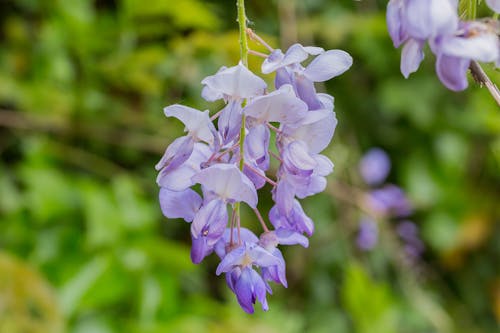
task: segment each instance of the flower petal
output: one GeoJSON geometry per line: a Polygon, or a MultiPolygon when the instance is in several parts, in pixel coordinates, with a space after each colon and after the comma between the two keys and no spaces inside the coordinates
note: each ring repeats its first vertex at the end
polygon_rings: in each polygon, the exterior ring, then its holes
{"type": "Polygon", "coordinates": [[[492,32],[487,32],[481,33],[472,37],[454,37],[444,38],[441,42],[441,46],[440,51],[446,55],[451,56],[470,59],[483,62],[493,62],[497,60],[499,56],[499,40],[497,35],[492,32]]]}
{"type": "Polygon", "coordinates": [[[402,73],[405,78],[408,78],[410,74],[418,70],[420,64],[424,57],[423,49],[423,42],[416,40],[417,39],[410,38],[405,44],[402,50],[401,59],[401,63],[400,68],[402,73]]]}
{"type": "Polygon", "coordinates": [[[222,236],[226,228],[228,220],[228,216],[226,204],[220,199],[211,200],[208,204],[202,206],[196,214],[191,225],[191,233],[194,239],[202,237],[207,238],[207,244],[213,246],[222,236]]]}
{"type": "Polygon", "coordinates": [[[306,113],[306,117],[295,127],[288,127],[284,128],[283,133],[288,137],[295,140],[303,140],[307,145],[310,153],[313,154],[319,153],[327,147],[333,136],[337,124],[337,120],[334,112],[325,109],[321,109],[306,113]]]}
{"type": "Polygon", "coordinates": [[[169,169],[165,168],[160,171],[157,178],[157,182],[160,187],[165,187],[173,191],[181,191],[195,184],[191,179],[195,174],[201,170],[200,166],[203,162],[207,161],[212,153],[212,150],[207,145],[200,143],[195,143],[193,151],[188,159],[180,166],[174,169],[169,169]]]}
{"type": "Polygon", "coordinates": [[[231,100],[222,110],[220,116],[218,120],[218,129],[223,141],[223,144],[227,144],[237,137],[240,132],[241,125],[242,121],[242,108],[240,100],[231,100]]]}
{"type": "Polygon", "coordinates": [[[435,0],[406,0],[405,18],[406,28],[409,36],[418,39],[423,40],[440,35],[453,34],[458,27],[459,20],[456,6],[454,5],[455,1],[435,0]]]}
{"type": "Polygon", "coordinates": [[[293,84],[296,90],[297,96],[307,104],[309,110],[314,110],[321,109],[322,105],[319,99],[313,82],[305,76],[299,74],[295,74],[294,77],[293,84]]]}
{"type": "Polygon", "coordinates": [[[230,67],[219,71],[215,75],[209,76],[202,80],[202,84],[208,86],[211,93],[206,96],[212,99],[217,95],[213,92],[218,92],[227,98],[234,99],[242,99],[254,97],[263,94],[267,86],[265,82],[259,77],[254,74],[245,66],[241,62],[236,66],[230,67]]]}
{"type": "Polygon", "coordinates": [[[187,189],[183,191],[172,191],[162,187],[160,188],[159,197],[160,206],[163,214],[168,218],[182,218],[186,221],[189,222],[193,221],[194,216],[199,209],[202,203],[201,197],[194,191],[190,189],[187,189]]]}
{"type": "Polygon", "coordinates": [[[404,8],[404,0],[390,0],[387,6],[386,18],[389,35],[390,35],[394,45],[397,49],[407,38],[407,33],[403,25],[402,19],[402,15],[404,8]]]}
{"type": "Polygon", "coordinates": [[[195,139],[204,141],[208,143],[212,143],[214,139],[211,129],[213,125],[209,117],[208,110],[202,112],[196,109],[185,106],[183,105],[175,104],[164,108],[164,112],[167,117],[174,117],[178,119],[183,122],[187,129],[190,135],[195,139]]]}
{"type": "Polygon", "coordinates": [[[467,70],[470,64],[470,60],[461,58],[453,57],[442,54],[437,57],[436,66],[436,71],[441,82],[449,89],[455,91],[461,91],[467,88],[468,84],[467,77],[467,70]]]}
{"type": "Polygon", "coordinates": [[[250,207],[255,208],[258,200],[255,188],[251,181],[233,164],[217,164],[209,167],[196,174],[192,179],[194,182],[199,183],[204,186],[207,190],[212,192],[227,202],[246,202],[250,207]]]}
{"type": "Polygon", "coordinates": [[[293,89],[292,86],[287,84],[282,86],[277,90],[264,96],[261,96],[254,99],[244,108],[243,113],[246,115],[257,119],[259,123],[271,122],[290,123],[295,123],[305,117],[306,113],[308,109],[306,104],[301,100],[297,98],[293,89]]]}
{"type": "Polygon", "coordinates": [[[174,140],[167,148],[164,154],[160,160],[155,167],[156,170],[165,169],[170,170],[174,169],[178,167],[188,159],[192,153],[194,146],[194,141],[192,137],[188,136],[183,136],[174,140]]]}
{"type": "Polygon", "coordinates": [[[353,63],[352,57],[346,52],[342,50],[329,50],[316,57],[306,68],[303,73],[307,78],[314,82],[323,82],[340,75],[349,69],[353,63]]]}

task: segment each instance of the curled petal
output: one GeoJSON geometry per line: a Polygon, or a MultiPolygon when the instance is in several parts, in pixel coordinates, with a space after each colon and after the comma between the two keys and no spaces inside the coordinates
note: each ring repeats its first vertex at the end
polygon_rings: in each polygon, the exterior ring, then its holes
{"type": "Polygon", "coordinates": [[[206,238],[208,246],[213,246],[222,236],[225,230],[227,224],[228,218],[227,208],[224,202],[221,200],[216,199],[211,201],[207,204],[202,206],[195,216],[191,225],[191,233],[194,238],[206,238]]]}
{"type": "Polygon", "coordinates": [[[331,160],[327,157],[323,155],[317,155],[313,156],[317,164],[317,165],[314,170],[314,175],[323,176],[323,177],[328,175],[333,172],[334,165],[333,164],[331,160]]]}
{"type": "Polygon", "coordinates": [[[246,268],[242,269],[241,275],[235,285],[235,293],[237,297],[238,302],[245,312],[250,313],[254,313],[253,305],[257,299],[260,303],[261,302],[263,310],[267,311],[268,307],[266,297],[266,287],[264,282],[257,272],[247,266],[246,268]]]}
{"type": "Polygon", "coordinates": [[[222,273],[228,272],[237,266],[241,266],[246,254],[246,249],[245,245],[242,245],[235,249],[234,249],[227,253],[219,264],[216,270],[216,275],[220,275],[222,273]]]}
{"type": "Polygon", "coordinates": [[[157,182],[160,187],[165,187],[174,191],[181,191],[195,184],[191,179],[195,174],[201,170],[200,166],[202,163],[207,161],[212,153],[212,150],[207,145],[200,143],[195,143],[193,151],[188,159],[181,165],[175,169],[167,168],[162,169],[158,175],[157,182]]]}
{"type": "Polygon", "coordinates": [[[439,0],[406,0],[405,18],[406,28],[409,36],[418,39],[423,40],[440,35],[453,34],[458,27],[459,20],[456,7],[453,1],[439,0]]]}
{"type": "Polygon", "coordinates": [[[289,69],[285,68],[280,68],[276,70],[275,83],[275,88],[278,89],[282,86],[286,84],[294,85],[293,84],[294,80],[293,77],[294,75],[289,69]]]}
{"type": "Polygon", "coordinates": [[[224,144],[226,144],[230,142],[237,137],[240,132],[240,129],[242,121],[242,109],[240,100],[231,100],[224,108],[221,112],[218,122],[218,128],[224,144]]]}
{"type": "Polygon", "coordinates": [[[294,123],[304,118],[308,109],[306,104],[295,96],[295,93],[291,85],[283,85],[277,90],[269,94],[255,98],[252,102],[245,107],[243,111],[245,115],[250,116],[256,119],[261,123],[269,122],[294,123]]]}
{"type": "Polygon", "coordinates": [[[276,236],[278,240],[279,244],[286,245],[294,245],[298,244],[306,248],[309,246],[309,241],[306,237],[295,231],[289,229],[283,228],[278,228],[275,232],[276,236]]]}
{"type": "Polygon", "coordinates": [[[334,97],[328,94],[322,93],[318,93],[317,96],[322,106],[322,107],[320,108],[325,109],[332,111],[334,110],[334,97]]]}
{"type": "Polygon", "coordinates": [[[438,56],[436,63],[436,71],[441,82],[449,89],[455,91],[460,91],[466,89],[468,85],[467,76],[467,70],[470,64],[470,60],[461,58],[453,57],[442,54],[438,56]]]}
{"type": "Polygon", "coordinates": [[[306,143],[311,154],[319,153],[327,147],[333,136],[337,122],[335,115],[335,113],[329,110],[322,109],[311,112],[308,112],[305,118],[295,127],[286,127],[283,131],[285,135],[295,140],[300,140],[306,143]]]}
{"type": "MultiPolygon", "coordinates": [[[[272,252],[273,256],[279,259],[279,264],[274,266],[264,267],[261,269],[262,273],[263,280],[273,281],[277,283],[282,284],[287,289],[286,269],[286,265],[282,254],[279,249],[275,248],[272,252]]],[[[269,287],[268,289],[270,293],[271,292],[269,287]]]]}
{"type": "Polygon", "coordinates": [[[394,45],[397,48],[406,40],[408,36],[403,24],[402,18],[404,7],[404,0],[390,0],[387,6],[387,11],[386,18],[388,30],[394,45]]]}
{"type": "Polygon", "coordinates": [[[317,95],[316,90],[313,83],[310,79],[303,75],[299,74],[295,74],[294,77],[293,84],[296,90],[297,96],[307,104],[309,110],[316,110],[321,109],[322,105],[317,95]]]}
{"type": "Polygon", "coordinates": [[[194,146],[194,141],[192,137],[188,136],[184,136],[176,139],[168,146],[164,154],[160,160],[155,167],[155,170],[166,169],[166,171],[174,169],[178,167],[187,160],[191,156],[194,146]]]}
{"type": "Polygon", "coordinates": [[[210,94],[206,94],[211,100],[217,96],[214,92],[217,92],[229,99],[240,99],[251,98],[263,94],[267,86],[265,82],[259,77],[254,74],[245,66],[241,62],[236,66],[235,66],[221,70],[214,75],[205,78],[201,83],[209,88],[210,94]]]}
{"type": "Polygon", "coordinates": [[[308,79],[314,82],[323,82],[340,75],[346,71],[352,66],[353,60],[351,56],[347,52],[340,50],[329,50],[316,57],[306,68],[303,73],[308,79]]]}
{"type": "Polygon", "coordinates": [[[297,200],[293,200],[292,204],[292,208],[288,214],[282,214],[279,210],[277,205],[273,206],[269,213],[269,218],[271,222],[276,229],[284,228],[302,233],[304,232],[310,236],[311,236],[314,230],[314,224],[312,220],[306,215],[301,205],[297,200]]]}
{"type": "Polygon", "coordinates": [[[487,33],[482,33],[472,37],[454,37],[444,38],[441,43],[440,51],[446,55],[451,56],[470,59],[483,62],[493,62],[497,60],[499,56],[499,40],[497,35],[491,31],[487,33]]]}
{"type": "Polygon", "coordinates": [[[283,151],[283,164],[286,170],[291,174],[306,177],[312,174],[314,169],[317,165],[316,160],[309,155],[307,145],[302,141],[292,141],[283,151]]]}
{"type": "Polygon", "coordinates": [[[183,191],[172,191],[162,187],[160,188],[159,197],[160,206],[163,214],[168,218],[182,218],[186,221],[189,222],[193,221],[194,216],[201,206],[202,200],[200,196],[194,191],[190,189],[187,189],[183,191]]]}
{"type": "Polygon", "coordinates": [[[402,50],[401,59],[401,64],[400,68],[402,73],[405,78],[408,78],[410,74],[418,70],[420,64],[424,57],[423,49],[423,42],[412,38],[410,38],[405,44],[402,50]]]}
{"type": "Polygon", "coordinates": [[[258,125],[258,126],[251,128],[249,132],[245,138],[245,148],[246,160],[255,161],[259,168],[263,170],[267,170],[269,166],[269,151],[270,131],[268,127],[264,125],[258,125]]]}
{"type": "Polygon", "coordinates": [[[303,46],[299,44],[292,44],[284,55],[282,53],[280,50],[275,50],[264,62],[262,66],[262,71],[264,74],[268,74],[280,68],[300,63],[308,58],[309,54],[303,46]]]}
{"type": "Polygon", "coordinates": [[[250,207],[255,208],[258,200],[255,188],[251,181],[233,164],[216,164],[202,170],[192,178],[193,181],[202,185],[205,189],[214,193],[220,198],[227,202],[246,202],[250,207]]]}
{"type": "Polygon", "coordinates": [[[295,188],[285,179],[281,179],[277,184],[274,194],[274,200],[279,211],[281,215],[286,215],[292,210],[295,193],[295,188]]]}
{"type": "Polygon", "coordinates": [[[192,236],[192,244],[190,256],[193,263],[198,264],[207,256],[212,253],[213,249],[213,247],[209,245],[207,241],[208,241],[206,237],[197,237],[192,236]]]}
{"type": "Polygon", "coordinates": [[[295,192],[297,197],[301,199],[324,191],[326,187],[327,183],[327,182],[325,177],[313,175],[305,186],[297,187],[295,192]]]}
{"type": "Polygon", "coordinates": [[[209,117],[208,110],[203,112],[196,109],[181,105],[175,104],[164,108],[164,112],[167,117],[174,117],[178,119],[183,122],[190,136],[192,136],[195,140],[199,140],[204,141],[208,143],[213,143],[214,138],[211,129],[213,125],[209,117]]]}

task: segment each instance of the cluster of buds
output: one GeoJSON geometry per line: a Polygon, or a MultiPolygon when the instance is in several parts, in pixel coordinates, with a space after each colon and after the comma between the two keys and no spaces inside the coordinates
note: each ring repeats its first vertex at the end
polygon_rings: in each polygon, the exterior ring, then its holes
{"type": "Polygon", "coordinates": [[[330,143],[337,123],[332,96],[316,92],[314,82],[322,82],[344,73],[352,64],[352,57],[342,50],[324,50],[318,47],[306,47],[295,43],[286,53],[271,48],[262,65],[263,74],[276,73],[274,91],[269,92],[266,83],[241,63],[229,68],[223,67],[215,74],[203,79],[202,97],[208,101],[224,100],[226,106],[210,118],[209,111],[201,111],[182,105],[171,105],[164,109],[165,116],[178,118],[185,126],[187,134],[172,142],[156,167],[159,172],[157,182],[160,187],[159,199],[163,214],[169,218],[181,218],[191,223],[191,260],[197,264],[214,251],[221,261],[216,270],[217,275],[225,273],[227,284],[235,294],[240,305],[247,313],[254,313],[254,303],[259,300],[264,310],[268,309],[266,295],[271,292],[270,281],[287,286],[285,262],[278,246],[299,244],[307,248],[308,238],[314,231],[313,221],[307,216],[298,200],[323,191],[326,186],[326,176],[333,171],[333,163],[325,156],[320,154],[330,143]],[[274,205],[267,216],[273,227],[269,227],[258,208],[258,192],[266,183],[270,184],[274,205]],[[239,212],[241,203],[248,205],[255,213],[255,219],[263,227],[259,237],[249,229],[243,227],[239,212]],[[277,154],[269,151],[271,137],[275,137],[277,154]],[[311,56],[316,56],[306,67],[301,64],[311,56]],[[277,168],[271,168],[271,158],[276,158],[277,168]],[[276,174],[270,176],[271,170],[276,170],[276,174]]]}
{"type": "MultiPolygon", "coordinates": [[[[487,62],[495,62],[498,68],[500,61],[500,40],[498,36],[498,23],[493,20],[471,21],[463,21],[458,18],[458,0],[390,0],[387,7],[387,23],[389,32],[395,47],[403,46],[401,58],[401,72],[407,78],[412,73],[418,70],[420,64],[424,57],[423,47],[428,42],[432,51],[436,56],[436,72],[441,82],[450,90],[459,91],[466,89],[468,85],[467,78],[467,71],[472,61],[487,62]]],[[[500,12],[500,0],[487,0],[486,2],[496,13],[500,12]]]]}

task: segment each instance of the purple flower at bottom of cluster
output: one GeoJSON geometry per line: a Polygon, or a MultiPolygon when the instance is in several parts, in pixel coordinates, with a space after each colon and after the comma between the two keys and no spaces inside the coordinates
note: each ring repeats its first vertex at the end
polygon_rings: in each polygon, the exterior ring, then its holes
{"type": "Polygon", "coordinates": [[[284,261],[280,258],[274,256],[266,250],[257,244],[245,242],[244,244],[228,252],[217,267],[216,274],[226,273],[226,280],[231,290],[236,294],[238,302],[247,313],[254,313],[253,305],[258,300],[261,304],[264,311],[268,311],[268,306],[266,296],[268,289],[267,285],[264,280],[251,266],[266,267],[284,265],[284,261]]]}
{"type": "Polygon", "coordinates": [[[370,148],[363,156],[359,164],[359,170],[361,175],[365,182],[369,185],[378,185],[384,182],[388,175],[390,171],[391,167],[391,162],[387,153],[383,150],[379,148],[370,148]]]}
{"type": "Polygon", "coordinates": [[[359,223],[359,230],[357,235],[356,242],[359,248],[366,251],[373,249],[376,245],[378,241],[378,229],[377,222],[372,219],[368,217],[363,217],[359,223]]]}

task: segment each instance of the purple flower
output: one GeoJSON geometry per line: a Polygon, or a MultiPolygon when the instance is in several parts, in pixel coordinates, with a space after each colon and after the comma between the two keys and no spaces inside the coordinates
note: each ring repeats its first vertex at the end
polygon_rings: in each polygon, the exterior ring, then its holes
{"type": "Polygon", "coordinates": [[[307,104],[310,110],[315,110],[325,108],[317,94],[314,86],[314,82],[323,82],[341,74],[351,67],[353,61],[351,56],[343,50],[330,50],[325,52],[323,49],[314,47],[304,47],[299,44],[293,44],[284,55],[281,50],[275,50],[264,62],[262,66],[262,73],[267,74],[276,71],[275,85],[277,89],[286,84],[290,84],[294,89],[297,96],[307,104]],[[315,54],[316,58],[305,68],[300,64],[310,56],[315,54]]]}
{"type": "Polygon", "coordinates": [[[269,213],[269,218],[271,222],[276,229],[286,229],[294,231],[301,233],[305,233],[310,236],[311,236],[314,230],[314,226],[313,222],[305,213],[298,200],[293,200],[291,209],[288,213],[284,214],[279,211],[278,205],[273,206],[269,213]]]}
{"type": "Polygon", "coordinates": [[[388,175],[391,167],[391,162],[387,153],[383,150],[379,148],[373,148],[366,152],[363,156],[359,164],[359,170],[362,177],[367,184],[372,185],[378,185],[384,182],[388,175]]]}
{"type": "Polygon", "coordinates": [[[201,170],[201,164],[207,161],[212,153],[210,147],[202,143],[195,143],[192,152],[186,161],[174,168],[163,168],[159,173],[157,179],[157,183],[160,187],[164,187],[174,191],[182,191],[195,184],[191,178],[201,170]]]}
{"type": "Polygon", "coordinates": [[[249,99],[263,94],[267,86],[262,79],[251,72],[240,62],[239,65],[228,68],[223,67],[214,75],[205,78],[201,83],[205,86],[201,95],[208,101],[214,101],[220,99],[224,99],[227,103],[226,107],[222,110],[218,123],[218,128],[224,143],[230,142],[239,134],[241,125],[242,115],[242,103],[244,99],[249,99]]]}
{"type": "Polygon", "coordinates": [[[442,83],[451,90],[458,91],[466,89],[468,85],[467,78],[467,71],[471,60],[486,62],[494,62],[498,60],[500,56],[500,41],[496,33],[487,25],[481,22],[462,22],[459,29],[453,35],[440,36],[433,40],[432,47],[433,51],[437,54],[436,71],[442,83]]]}
{"type": "Polygon", "coordinates": [[[217,241],[222,237],[228,222],[227,204],[238,202],[245,202],[254,209],[257,204],[257,196],[255,188],[251,182],[235,165],[229,164],[217,164],[202,170],[191,178],[196,183],[201,183],[205,197],[205,202],[195,216],[191,228],[191,234],[193,241],[191,256],[194,263],[199,263],[203,258],[211,253],[217,241]]]}
{"type": "MultiPolygon", "coordinates": [[[[437,56],[436,67],[437,74],[442,83],[449,89],[455,91],[463,90],[468,87],[467,76],[467,70],[472,60],[486,62],[493,62],[500,63],[500,44],[499,39],[494,29],[482,22],[460,22],[457,12],[458,2],[454,0],[391,0],[387,7],[387,20],[388,30],[395,47],[398,47],[404,43],[401,58],[401,71],[404,77],[408,78],[410,74],[416,71],[424,57],[423,48],[426,42],[430,43],[432,52],[437,56]]],[[[487,2],[493,9],[498,10],[500,1],[492,0],[487,2]]]]}
{"type": "Polygon", "coordinates": [[[190,189],[186,189],[182,191],[172,191],[166,188],[162,187],[159,193],[159,199],[162,212],[167,218],[183,218],[186,222],[191,222],[202,204],[202,199],[196,192],[190,189]]]}
{"type": "Polygon", "coordinates": [[[401,238],[404,244],[404,248],[407,255],[413,260],[419,257],[423,253],[424,249],[424,245],[418,235],[418,228],[413,222],[405,220],[399,223],[396,230],[398,234],[401,238]]]}
{"type": "Polygon", "coordinates": [[[363,217],[359,224],[359,229],[357,237],[356,242],[359,248],[363,250],[369,250],[373,249],[376,245],[378,241],[378,229],[376,221],[372,219],[367,217],[363,217]]]}
{"type": "Polygon", "coordinates": [[[367,198],[369,206],[376,212],[387,216],[402,217],[410,215],[412,211],[412,207],[403,190],[396,185],[388,184],[381,188],[372,191],[367,198]]]}
{"type": "Polygon", "coordinates": [[[227,253],[217,268],[216,274],[226,273],[230,275],[227,281],[229,286],[234,292],[241,307],[248,313],[254,313],[253,305],[258,300],[262,305],[262,309],[267,311],[268,307],[266,298],[267,288],[266,284],[262,278],[251,266],[265,267],[276,266],[282,264],[281,258],[276,257],[257,244],[245,242],[243,245],[227,253]]]}
{"type": "Polygon", "coordinates": [[[203,141],[209,144],[214,144],[214,138],[213,134],[214,130],[213,125],[211,122],[207,111],[202,112],[192,108],[180,105],[174,105],[164,108],[164,112],[167,117],[175,117],[182,121],[186,127],[187,135],[176,139],[175,141],[168,146],[162,158],[155,167],[158,170],[163,169],[163,172],[168,172],[178,167],[187,160],[188,160],[193,151],[195,142],[203,141]]]}

